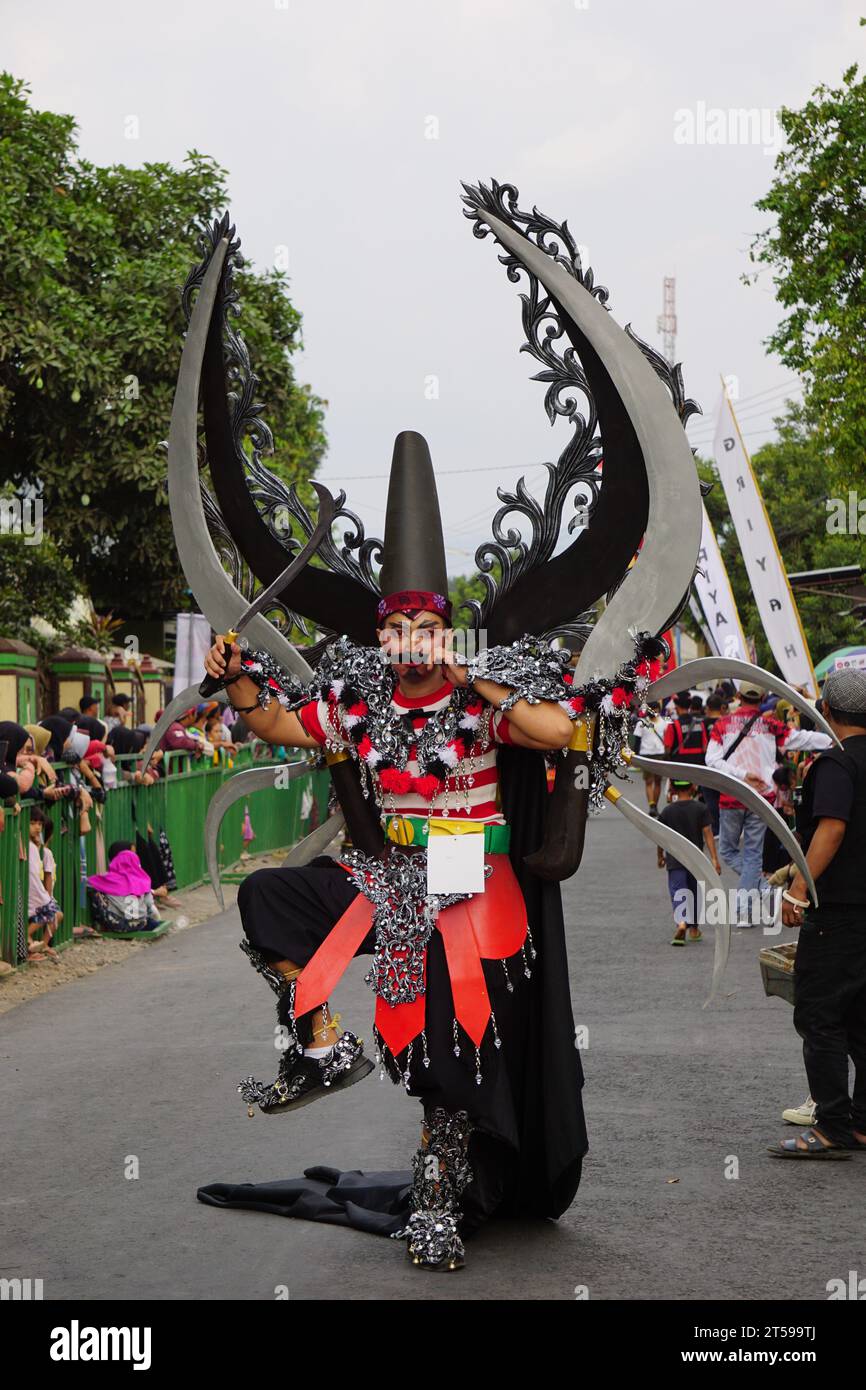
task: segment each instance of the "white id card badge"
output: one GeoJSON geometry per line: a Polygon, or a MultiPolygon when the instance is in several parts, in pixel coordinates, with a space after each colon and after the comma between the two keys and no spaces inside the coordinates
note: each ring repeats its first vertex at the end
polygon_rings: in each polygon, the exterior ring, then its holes
{"type": "Polygon", "coordinates": [[[427,849],[427,889],[429,894],[463,893],[483,892],[485,886],[484,833],[438,833],[430,832],[427,849]]]}

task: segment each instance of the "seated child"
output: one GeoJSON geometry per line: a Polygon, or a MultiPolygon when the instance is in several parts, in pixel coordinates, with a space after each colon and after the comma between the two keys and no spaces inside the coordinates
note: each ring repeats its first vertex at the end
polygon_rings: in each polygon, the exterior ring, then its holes
{"type": "Polygon", "coordinates": [[[160,919],[155,903],[151,880],[143,868],[139,857],[128,842],[116,842],[110,846],[108,853],[109,863],[106,873],[93,875],[87,879],[92,921],[102,931],[127,932],[149,930],[159,925],[160,919]]]}

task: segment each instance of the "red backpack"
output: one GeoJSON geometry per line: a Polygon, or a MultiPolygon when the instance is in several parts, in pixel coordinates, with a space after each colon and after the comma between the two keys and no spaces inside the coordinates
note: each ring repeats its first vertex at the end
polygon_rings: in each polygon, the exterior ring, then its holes
{"type": "Polygon", "coordinates": [[[704,763],[708,741],[707,729],[704,720],[693,714],[682,719],[678,716],[673,722],[672,727],[674,731],[676,743],[671,755],[673,760],[694,763],[704,763]]]}

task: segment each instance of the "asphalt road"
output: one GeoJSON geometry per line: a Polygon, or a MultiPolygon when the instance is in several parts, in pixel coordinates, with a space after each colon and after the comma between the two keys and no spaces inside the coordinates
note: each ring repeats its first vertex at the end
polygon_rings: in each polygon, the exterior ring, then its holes
{"type": "MultiPolygon", "coordinates": [[[[212,1181],[258,1181],[294,1175],[317,1161],[341,1167],[405,1168],[417,1143],[419,1106],[375,1073],[360,1085],[289,1116],[249,1119],[234,1086],[242,1074],[273,1075],[272,996],[236,949],[241,930],[234,910],[155,944],[135,957],[19,1007],[0,1020],[0,1276],[42,1278],[45,1299],[273,1299],[281,1286],[291,1299],[519,1298],[568,1300],[585,1287],[591,1299],[826,1299],[828,1280],[866,1272],[866,1158],[830,1164],[775,1162],[764,1145],[793,1131],[779,1121],[782,1107],[800,1102],[807,1089],[789,1005],[764,996],[757,966],[760,931],[736,933],[723,999],[705,1011],[712,956],[711,932],[702,944],[672,951],[665,875],[655,868],[655,850],[608,807],[589,827],[585,865],[565,888],[574,1018],[588,1029],[585,1096],[591,1147],[577,1199],[559,1223],[493,1223],[470,1244],[462,1273],[432,1278],[407,1266],[401,1245],[356,1232],[249,1212],[218,1211],[196,1202],[196,1187],[212,1181]]],[[[357,961],[335,1000],[346,1026],[368,1030],[372,1001],[357,961]]]]}

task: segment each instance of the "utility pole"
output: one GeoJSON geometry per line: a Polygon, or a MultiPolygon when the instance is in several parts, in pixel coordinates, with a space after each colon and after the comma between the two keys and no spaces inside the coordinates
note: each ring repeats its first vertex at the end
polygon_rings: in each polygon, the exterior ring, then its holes
{"type": "Polygon", "coordinates": [[[663,313],[657,317],[657,331],[663,334],[664,344],[664,356],[671,365],[675,365],[675,350],[677,323],[675,309],[675,277],[665,277],[663,283],[664,287],[663,296],[663,313]]]}

